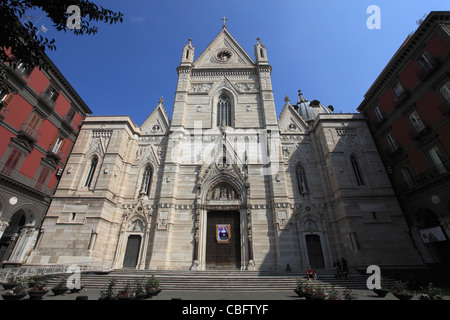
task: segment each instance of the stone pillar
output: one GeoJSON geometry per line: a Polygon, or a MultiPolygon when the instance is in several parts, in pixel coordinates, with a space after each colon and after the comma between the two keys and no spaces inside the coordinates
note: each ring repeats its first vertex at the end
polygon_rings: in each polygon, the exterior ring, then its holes
{"type": "Polygon", "coordinates": [[[9,221],[5,220],[0,220],[0,240],[2,237],[4,232],[8,226],[9,225],[9,221]]]}
{"type": "Polygon", "coordinates": [[[193,263],[190,269],[193,270],[200,270],[199,253],[199,240],[200,234],[199,236],[200,220],[201,210],[198,206],[196,209],[195,225],[194,238],[194,246],[193,251],[194,249],[193,259],[193,263]]]}
{"type": "Polygon", "coordinates": [[[249,259],[248,263],[247,270],[255,270],[255,266],[253,254],[253,248],[252,223],[251,216],[252,212],[250,208],[247,208],[247,223],[248,243],[248,259],[249,259]]]}
{"type": "Polygon", "coordinates": [[[20,231],[19,235],[13,250],[9,259],[9,261],[13,262],[24,263],[31,252],[36,242],[39,231],[39,229],[34,227],[23,227],[20,231]]]}

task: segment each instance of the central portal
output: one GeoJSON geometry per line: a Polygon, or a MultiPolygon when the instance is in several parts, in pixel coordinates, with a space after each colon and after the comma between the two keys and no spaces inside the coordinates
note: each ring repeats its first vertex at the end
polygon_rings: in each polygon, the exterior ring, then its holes
{"type": "Polygon", "coordinates": [[[207,214],[206,268],[209,269],[240,269],[241,265],[240,230],[240,216],[238,211],[209,211],[207,214]]]}

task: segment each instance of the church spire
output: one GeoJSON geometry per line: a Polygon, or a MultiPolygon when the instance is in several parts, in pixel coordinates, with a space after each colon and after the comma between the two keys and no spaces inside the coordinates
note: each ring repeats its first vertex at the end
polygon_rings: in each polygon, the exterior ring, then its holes
{"type": "Polygon", "coordinates": [[[181,65],[189,65],[189,66],[193,63],[194,55],[194,48],[195,48],[192,44],[192,39],[188,38],[188,43],[184,46],[183,51],[181,63],[181,65]]]}
{"type": "Polygon", "coordinates": [[[264,44],[262,44],[260,39],[258,36],[257,40],[258,44],[254,46],[255,48],[255,55],[257,64],[262,65],[260,64],[268,65],[268,62],[266,48],[264,44]]]}

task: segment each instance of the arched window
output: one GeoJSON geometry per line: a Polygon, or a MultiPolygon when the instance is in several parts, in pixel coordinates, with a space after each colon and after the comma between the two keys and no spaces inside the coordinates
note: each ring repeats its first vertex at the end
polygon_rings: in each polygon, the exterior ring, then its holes
{"type": "Polygon", "coordinates": [[[90,188],[94,175],[98,162],[98,158],[96,157],[94,157],[91,162],[86,180],[84,186],[90,188]]]}
{"type": "Polygon", "coordinates": [[[351,161],[354,172],[358,185],[362,186],[363,184],[364,186],[364,181],[362,177],[362,176],[357,159],[356,158],[353,154],[350,159],[351,161]]]}
{"type": "Polygon", "coordinates": [[[150,166],[147,166],[142,177],[140,190],[139,193],[140,195],[144,195],[149,196],[150,192],[150,188],[152,175],[152,170],[150,166]]]}
{"type": "Polygon", "coordinates": [[[299,191],[300,194],[305,195],[307,192],[308,194],[308,189],[307,185],[305,172],[304,168],[300,165],[298,165],[296,171],[297,180],[299,191]]]}
{"type": "Polygon", "coordinates": [[[217,106],[217,125],[218,127],[223,126],[231,126],[231,102],[230,98],[226,95],[222,94],[219,99],[217,106]]]}

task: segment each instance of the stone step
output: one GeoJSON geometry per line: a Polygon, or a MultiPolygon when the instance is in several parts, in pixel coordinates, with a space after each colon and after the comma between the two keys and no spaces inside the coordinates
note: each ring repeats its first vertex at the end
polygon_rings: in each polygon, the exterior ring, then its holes
{"type": "MultiPolygon", "coordinates": [[[[305,272],[292,273],[278,272],[226,270],[226,271],[211,270],[205,271],[184,271],[140,270],[123,269],[119,270],[115,270],[107,274],[92,274],[90,273],[81,275],[81,282],[85,287],[95,289],[105,289],[108,285],[111,279],[116,279],[116,289],[123,287],[128,282],[132,285],[136,280],[153,275],[161,281],[161,288],[164,290],[191,290],[228,291],[269,291],[288,290],[296,288],[298,278],[305,278],[305,272]]],[[[368,276],[357,274],[349,274],[348,279],[343,280],[335,278],[333,270],[319,270],[319,280],[314,282],[321,283],[327,291],[334,285],[337,290],[342,290],[346,287],[352,289],[367,289],[366,282],[368,276]]],[[[49,281],[48,286],[50,287],[56,284],[60,278],[56,277],[49,281]]],[[[384,279],[385,285],[392,286],[394,280],[384,279]]]]}

